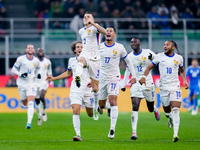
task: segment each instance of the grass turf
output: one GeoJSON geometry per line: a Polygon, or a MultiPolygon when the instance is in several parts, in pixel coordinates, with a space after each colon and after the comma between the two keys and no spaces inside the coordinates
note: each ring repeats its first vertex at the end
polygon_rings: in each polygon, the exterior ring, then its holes
{"type": "Polygon", "coordinates": [[[189,113],[180,113],[181,118],[181,122],[179,130],[179,134],[180,140],[176,143],[172,142],[173,130],[168,128],[167,124],[168,120],[162,112],[160,121],[155,121],[154,114],[139,112],[138,128],[137,130],[138,140],[134,141],[130,139],[132,133],[131,124],[131,113],[119,113],[119,115],[116,127],[115,138],[112,140],[107,138],[110,125],[110,118],[107,117],[106,113],[103,114],[98,121],[94,121],[93,118],[89,118],[85,113],[81,113],[80,117],[81,119],[81,133],[83,141],[81,142],[75,142],[71,140],[75,134],[72,122],[72,113],[48,113],[48,122],[43,122],[42,126],[38,127],[37,122],[37,115],[35,112],[31,129],[25,129],[26,121],[26,113],[4,113],[0,114],[0,150],[42,150],[46,149],[51,150],[68,149],[73,150],[82,149],[86,149],[117,150],[137,149],[140,150],[153,150],[157,149],[162,150],[167,150],[171,149],[182,150],[188,149],[188,150],[200,148],[200,114],[193,116],[189,113]]]}

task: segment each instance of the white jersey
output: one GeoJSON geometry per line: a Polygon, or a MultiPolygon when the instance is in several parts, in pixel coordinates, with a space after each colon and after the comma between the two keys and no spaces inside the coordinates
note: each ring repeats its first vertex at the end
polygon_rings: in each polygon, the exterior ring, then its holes
{"type": "Polygon", "coordinates": [[[70,92],[83,93],[81,92],[87,93],[91,93],[92,89],[87,87],[87,85],[90,81],[91,83],[91,78],[90,80],[88,69],[86,68],[83,69],[83,72],[81,76],[81,84],[80,88],[77,87],[74,78],[75,80],[76,72],[76,68],[78,61],[77,63],[77,58],[75,57],[73,57],[69,59],[68,66],[68,70],[72,71],[73,77],[72,83],[71,85],[70,92]]]}
{"type": "Polygon", "coordinates": [[[40,63],[40,69],[41,79],[36,78],[36,83],[38,87],[39,87],[44,84],[48,84],[48,81],[46,81],[47,75],[50,76],[52,75],[51,62],[50,60],[44,57],[42,61],[41,61],[38,59],[40,63]]]}
{"type": "MultiPolygon", "coordinates": [[[[132,63],[134,67],[136,74],[136,80],[139,81],[143,76],[144,72],[151,62],[155,56],[156,54],[152,51],[149,49],[141,49],[141,52],[138,54],[134,54],[134,51],[128,54],[128,56],[132,63]],[[151,60],[148,58],[150,55],[151,53],[152,57],[151,60]]],[[[151,72],[146,76],[146,87],[152,86],[153,84],[153,80],[151,72]]],[[[129,70],[128,67],[127,69],[129,70]]]]}
{"type": "Polygon", "coordinates": [[[169,56],[163,53],[158,53],[155,57],[152,62],[154,65],[158,65],[160,74],[160,89],[163,90],[167,90],[171,91],[175,90],[180,89],[180,82],[178,76],[178,72],[179,68],[183,67],[183,58],[182,56],[175,53],[174,54],[173,56],[169,56]]]}
{"type": "Polygon", "coordinates": [[[95,60],[99,60],[100,59],[99,52],[100,36],[100,34],[96,27],[95,28],[92,24],[90,27],[86,28],[81,28],[79,31],[80,37],[81,35],[82,43],[83,47],[81,55],[85,56],[89,59],[95,60]]]}
{"type": "Polygon", "coordinates": [[[28,73],[28,76],[25,78],[23,78],[19,76],[17,80],[17,85],[20,86],[27,86],[32,85],[34,86],[35,85],[35,81],[37,70],[35,70],[40,68],[40,64],[38,59],[37,58],[33,56],[32,60],[28,59],[27,55],[22,55],[24,56],[19,56],[16,61],[14,65],[14,67],[16,67],[19,71],[21,74],[26,73],[28,73]]]}
{"type": "Polygon", "coordinates": [[[107,79],[116,78],[120,79],[120,72],[119,65],[121,56],[122,58],[126,58],[127,57],[127,53],[123,45],[116,42],[111,46],[107,46],[105,43],[105,42],[100,44],[100,78],[107,79]]]}

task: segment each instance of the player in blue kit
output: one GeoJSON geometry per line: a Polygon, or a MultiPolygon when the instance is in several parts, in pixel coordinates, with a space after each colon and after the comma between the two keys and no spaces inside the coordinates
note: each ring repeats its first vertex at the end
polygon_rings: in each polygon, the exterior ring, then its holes
{"type": "Polygon", "coordinates": [[[191,113],[192,115],[196,115],[198,112],[197,107],[196,109],[197,103],[197,98],[199,94],[199,87],[200,71],[200,67],[198,65],[198,61],[195,57],[193,60],[192,58],[192,65],[190,66],[189,67],[186,74],[186,77],[189,77],[189,95],[191,103],[192,106],[193,104],[193,109],[191,113]]]}

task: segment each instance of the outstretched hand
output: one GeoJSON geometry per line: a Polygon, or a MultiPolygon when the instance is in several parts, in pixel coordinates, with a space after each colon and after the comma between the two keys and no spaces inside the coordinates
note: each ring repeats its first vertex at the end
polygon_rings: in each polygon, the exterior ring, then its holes
{"type": "Polygon", "coordinates": [[[186,80],[184,83],[184,88],[187,89],[189,88],[189,86],[186,80]]]}
{"type": "Polygon", "coordinates": [[[52,76],[47,76],[46,80],[49,82],[54,81],[54,77],[52,76]]]}
{"type": "Polygon", "coordinates": [[[136,78],[132,78],[129,82],[131,85],[131,86],[136,83],[136,78]]]}

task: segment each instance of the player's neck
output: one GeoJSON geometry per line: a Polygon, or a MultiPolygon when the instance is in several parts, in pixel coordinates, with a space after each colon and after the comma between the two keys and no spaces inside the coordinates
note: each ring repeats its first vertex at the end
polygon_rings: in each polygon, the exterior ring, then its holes
{"type": "Polygon", "coordinates": [[[141,51],[141,49],[139,48],[134,50],[134,54],[139,54],[141,51]]]}
{"type": "Polygon", "coordinates": [[[85,24],[85,28],[87,28],[91,26],[91,24],[85,24]]]}
{"type": "Polygon", "coordinates": [[[44,58],[45,57],[38,57],[38,58],[41,62],[44,58]]]}
{"type": "Polygon", "coordinates": [[[33,58],[33,55],[27,54],[27,58],[30,60],[34,59],[33,58]]]}
{"type": "Polygon", "coordinates": [[[169,53],[164,53],[168,56],[173,56],[174,55],[174,51],[173,51],[169,53]]]}
{"type": "Polygon", "coordinates": [[[112,46],[114,44],[114,40],[108,41],[106,39],[105,44],[108,46],[112,46]]]}

